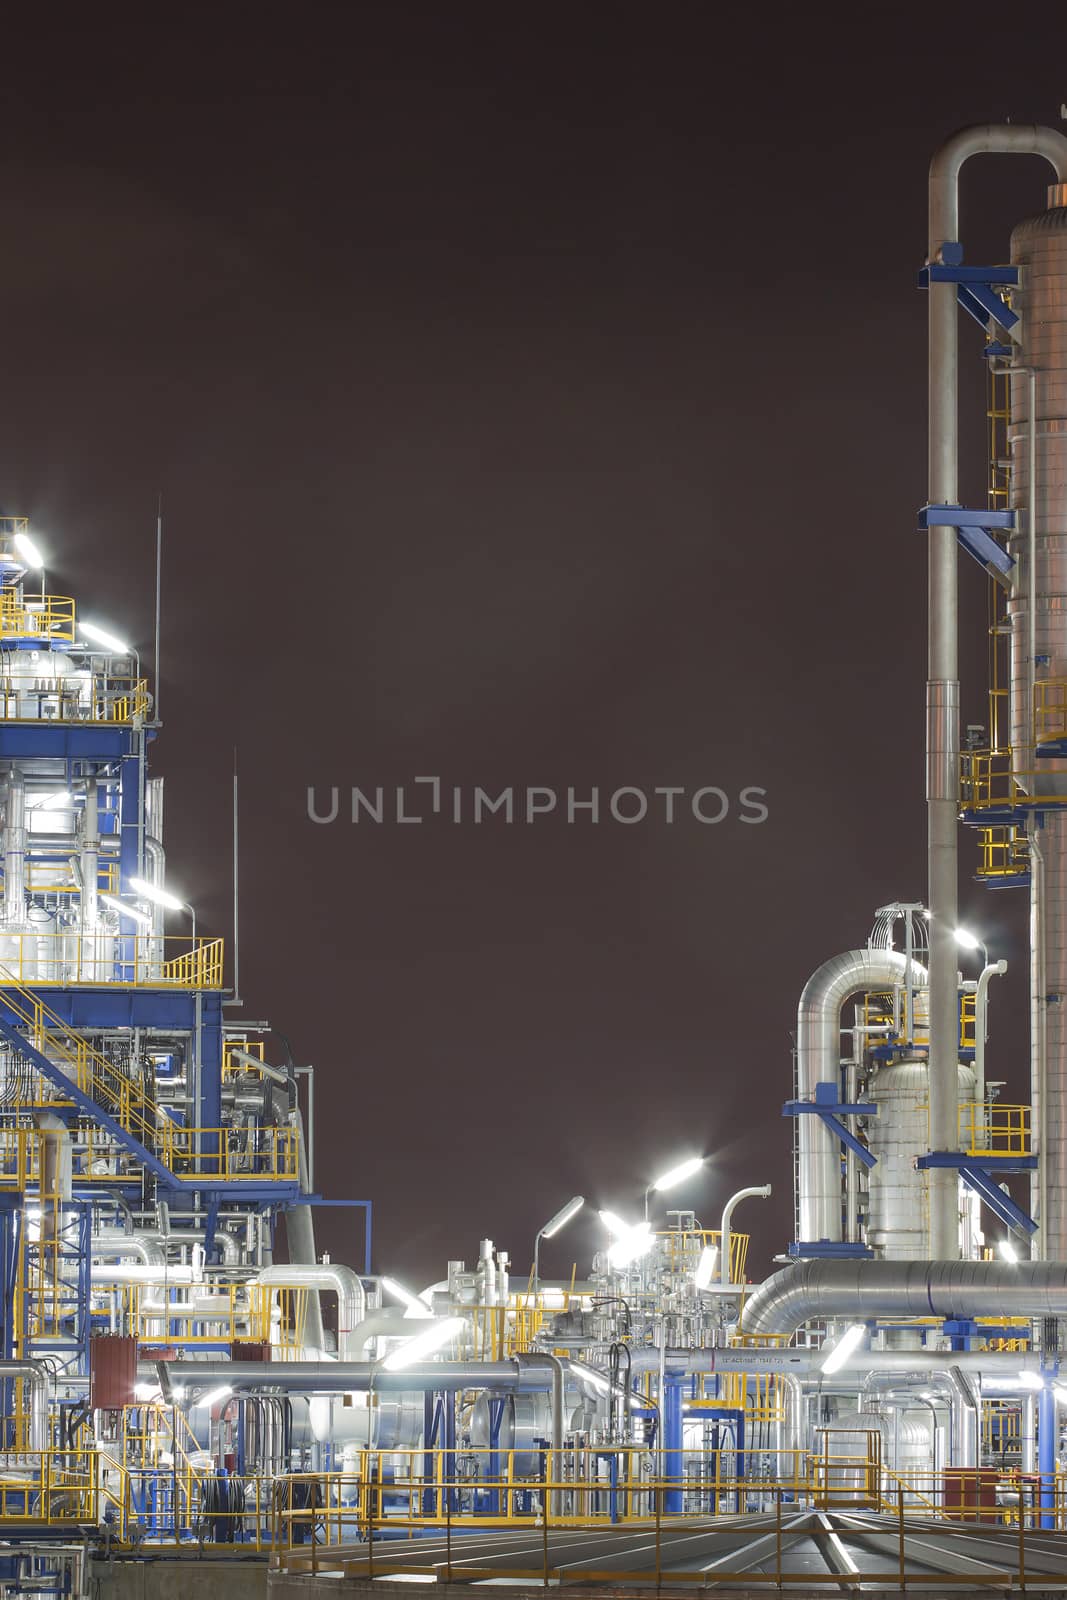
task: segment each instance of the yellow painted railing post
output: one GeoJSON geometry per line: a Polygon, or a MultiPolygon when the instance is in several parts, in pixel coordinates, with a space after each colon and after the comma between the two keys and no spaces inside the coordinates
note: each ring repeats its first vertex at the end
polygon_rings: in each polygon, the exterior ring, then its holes
{"type": "Polygon", "coordinates": [[[904,1490],[902,1484],[898,1489],[898,1547],[899,1581],[902,1592],[906,1589],[906,1568],[904,1518],[904,1490]]]}

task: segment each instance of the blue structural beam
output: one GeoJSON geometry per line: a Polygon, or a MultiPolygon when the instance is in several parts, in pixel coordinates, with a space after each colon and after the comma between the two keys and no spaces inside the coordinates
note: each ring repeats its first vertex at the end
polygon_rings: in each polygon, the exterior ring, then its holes
{"type": "Polygon", "coordinates": [[[993,535],[993,530],[1012,530],[1015,525],[1015,512],[990,510],[985,508],[967,508],[953,504],[927,504],[919,511],[919,529],[924,530],[936,526],[955,527],[960,544],[982,567],[1003,583],[1008,579],[1015,565],[1014,559],[993,535]]]}
{"type": "Polygon", "coordinates": [[[787,1101],[782,1108],[782,1116],[793,1117],[806,1114],[816,1114],[833,1135],[867,1168],[873,1168],[877,1159],[861,1141],[838,1119],[840,1115],[877,1115],[877,1104],[860,1102],[854,1104],[842,1103],[834,1084],[820,1083],[815,1086],[815,1101],[787,1101]]]}
{"type": "Polygon", "coordinates": [[[1036,1169],[1036,1157],[1012,1156],[995,1157],[991,1156],[973,1157],[964,1152],[931,1152],[916,1159],[918,1168],[955,1168],[968,1186],[979,1195],[1005,1225],[1032,1235],[1037,1231],[1037,1224],[999,1185],[992,1176],[993,1172],[1031,1171],[1036,1169]]]}
{"type": "Polygon", "coordinates": [[[822,1240],[820,1241],[797,1241],[789,1244],[787,1252],[789,1256],[798,1259],[865,1259],[873,1257],[873,1249],[863,1243],[855,1242],[822,1240]]]}
{"type": "Polygon", "coordinates": [[[926,288],[933,282],[948,282],[956,284],[958,304],[987,332],[992,332],[995,325],[1011,336],[1020,322],[1018,314],[1011,309],[996,291],[998,286],[1009,287],[1018,284],[1018,269],[1014,267],[965,266],[945,261],[923,267],[918,274],[919,287],[926,288]]]}

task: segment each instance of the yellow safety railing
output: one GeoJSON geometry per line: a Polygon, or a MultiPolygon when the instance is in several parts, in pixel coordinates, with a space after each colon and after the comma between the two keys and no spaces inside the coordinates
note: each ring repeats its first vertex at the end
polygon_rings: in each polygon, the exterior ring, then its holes
{"type": "Polygon", "coordinates": [[[238,1073],[250,1070],[246,1063],[239,1062],[234,1055],[234,1050],[240,1050],[245,1054],[255,1057],[260,1063],[265,1062],[265,1045],[262,1039],[251,1039],[241,1037],[227,1039],[223,1041],[222,1074],[224,1080],[238,1073]]]}
{"type": "Polygon", "coordinates": [[[75,603],[72,598],[55,595],[20,597],[15,589],[6,587],[0,591],[0,638],[38,638],[44,640],[71,642],[75,635],[75,603]]]}
{"type": "Polygon", "coordinates": [[[225,943],[222,939],[199,935],[194,944],[187,936],[127,935],[113,934],[85,935],[72,931],[49,934],[4,934],[3,962],[0,966],[0,985],[12,982],[42,987],[67,984],[198,989],[223,988],[225,943]]]}
{"type": "Polygon", "coordinates": [[[959,1105],[959,1135],[961,1148],[971,1155],[1006,1156],[1029,1156],[1031,1152],[1031,1106],[1007,1104],[997,1102],[982,1104],[967,1100],[959,1105]]]}
{"type": "MultiPolygon", "coordinates": [[[[130,724],[148,714],[152,703],[146,678],[83,675],[16,677],[9,671],[0,674],[0,719],[10,722],[29,723],[47,722],[57,724],[95,722],[130,724]]],[[[4,615],[0,609],[0,627],[4,615]]]]}
{"type": "Polygon", "coordinates": [[[258,1181],[295,1181],[298,1177],[298,1145],[294,1128],[287,1126],[267,1126],[251,1130],[228,1128],[191,1128],[178,1125],[168,1119],[157,1130],[156,1153],[176,1176],[209,1176],[225,1181],[254,1178],[258,1181]]]}
{"type": "Polygon", "coordinates": [[[109,1283],[106,1264],[94,1268],[94,1295],[108,1296],[113,1301],[117,1331],[136,1338],[144,1347],[171,1345],[177,1338],[183,1346],[248,1341],[272,1346],[272,1359],[295,1359],[301,1354],[307,1292],[251,1283],[235,1284],[208,1278],[211,1305],[204,1306],[204,1285],[181,1284],[164,1290],[160,1285],[109,1283]]]}
{"type": "Polygon", "coordinates": [[[1035,745],[1067,738],[1067,679],[1037,679],[1034,685],[1033,731],[1035,745]]]}
{"type": "Polygon", "coordinates": [[[1032,770],[1021,770],[1014,767],[1011,748],[992,750],[967,750],[961,754],[961,808],[967,812],[1002,811],[1008,807],[1023,805],[1032,808],[1063,806],[1067,801],[1067,795],[1059,789],[1054,766],[1037,767],[1032,770]]]}
{"type": "MultiPolygon", "coordinates": [[[[656,1234],[669,1271],[682,1276],[691,1277],[705,1248],[721,1249],[721,1233],[717,1230],[666,1230],[656,1234]]],[[[750,1236],[746,1234],[730,1232],[730,1284],[743,1284],[750,1236]]]]}
{"type": "Polygon", "coordinates": [[[976,1017],[977,995],[975,991],[962,990],[960,997],[960,1049],[971,1050],[975,1049],[976,1035],[976,1017]]]}
{"type": "Polygon", "coordinates": [[[0,1477],[0,1527],[13,1527],[24,1524],[69,1528],[98,1521],[100,1457],[95,1451],[51,1450],[21,1451],[5,1460],[4,1470],[0,1477]]]}
{"type": "Polygon", "coordinates": [[[978,829],[979,860],[978,877],[984,880],[995,880],[1018,877],[1030,871],[1030,858],[1029,843],[1025,831],[1018,827],[997,825],[978,829]]]}

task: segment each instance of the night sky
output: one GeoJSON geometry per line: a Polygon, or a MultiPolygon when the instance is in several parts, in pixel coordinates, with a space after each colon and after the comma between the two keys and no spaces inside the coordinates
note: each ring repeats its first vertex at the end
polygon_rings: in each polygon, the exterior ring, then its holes
{"type": "MultiPolygon", "coordinates": [[[[645,1183],[679,1155],[707,1151],[707,1176],[678,1195],[710,1227],[733,1188],[772,1180],[775,1199],[746,1206],[757,1277],[791,1237],[790,1036],[802,983],[827,956],[865,941],[878,904],[924,897],[925,546],[914,515],[925,498],[925,304],[914,282],[925,248],[925,173],[932,148],[961,123],[1060,120],[1063,20],[1052,5],[931,10],[666,4],[394,4],[55,8],[5,19],[0,505],[31,517],[55,587],[151,655],[155,496],[166,497],[162,733],[153,766],[167,777],[168,878],[197,905],[202,929],[230,933],[230,770],[236,744],[242,778],[242,987],[249,1018],[271,1018],[317,1071],[317,1187],[375,1201],[376,1266],[424,1283],[490,1235],[527,1271],[535,1230],[572,1192],[636,1216],[645,1183]],[[542,816],[534,822],[310,823],[306,790],[406,785],[422,774],[463,790],[636,788],[765,787],[767,823],[664,821],[661,800],[640,825],[542,816]]],[[[970,883],[976,854],[962,841],[965,915],[1012,968],[995,992],[989,1072],[1026,1099],[1025,896],[996,897],[970,883]]],[[[966,174],[963,236],[969,261],[1005,260],[1010,225],[1045,204],[1041,162],[988,157],[966,174]]],[[[965,571],[964,719],[985,722],[985,578],[965,571]]],[[[964,333],[966,497],[983,495],[983,369],[978,331],[964,333]]],[[[590,1211],[543,1251],[545,1273],[585,1272],[600,1232],[590,1211]]],[[[320,1245],[358,1261],[354,1215],[320,1212],[320,1245]]]]}

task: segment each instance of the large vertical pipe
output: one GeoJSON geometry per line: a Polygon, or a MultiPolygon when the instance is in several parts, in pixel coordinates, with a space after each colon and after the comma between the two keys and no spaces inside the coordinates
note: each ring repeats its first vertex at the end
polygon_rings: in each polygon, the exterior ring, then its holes
{"type": "Polygon", "coordinates": [[[26,846],[25,791],[23,774],[13,766],[9,774],[7,785],[4,838],[4,919],[9,928],[23,924],[26,914],[25,865],[26,846]]]}
{"type": "MultiPolygon", "coordinates": [[[[928,570],[928,675],[926,705],[926,785],[928,812],[928,898],[930,914],[930,1138],[932,1151],[958,1149],[958,1018],[955,931],[957,916],[957,820],[959,789],[958,607],[956,533],[951,525],[929,529],[928,570]]],[[[929,503],[958,504],[958,335],[955,285],[933,282],[929,288],[929,503]]],[[[929,262],[939,263],[944,246],[959,240],[958,190],[960,169],[968,158],[982,152],[1036,153],[1050,161],[1061,178],[1067,169],[1067,139],[1055,131],[1032,126],[981,126],[965,129],[950,138],[934,156],[929,173],[929,262]]],[[[952,1169],[932,1169],[929,1174],[930,1254],[937,1259],[958,1259],[957,1175],[952,1169]]]]}
{"type": "Polygon", "coordinates": [[[1012,234],[1011,261],[1022,269],[1015,304],[1021,315],[1019,359],[1012,363],[1010,442],[1012,454],[1011,502],[1018,522],[1010,543],[1016,562],[1016,580],[1008,605],[1012,629],[1012,765],[1033,801],[1050,797],[1054,803],[1030,826],[1033,863],[1031,890],[1031,1064],[1034,1146],[1041,1168],[1031,1196],[1039,1229],[1032,1249],[1044,1259],[1063,1259],[1067,1249],[1067,958],[1067,820],[1059,805],[1067,804],[1067,765],[1035,754],[1034,689],[1044,678],[1067,679],[1067,206],[1067,191],[1059,184],[1049,193],[1050,209],[1018,225],[1012,234]]]}
{"type": "MultiPolygon", "coordinates": [[[[870,948],[843,953],[824,962],[809,979],[799,1001],[797,1031],[797,1094],[801,1101],[813,1101],[819,1083],[838,1088],[840,1075],[842,1007],[851,996],[866,991],[893,988],[904,982],[908,971],[907,957],[898,951],[870,948]]],[[[798,1221],[800,1240],[807,1243],[842,1240],[842,1194],[839,1142],[817,1116],[803,1113],[798,1119],[798,1221]]],[[[913,961],[909,980],[916,985],[924,984],[927,973],[913,961]]]]}

